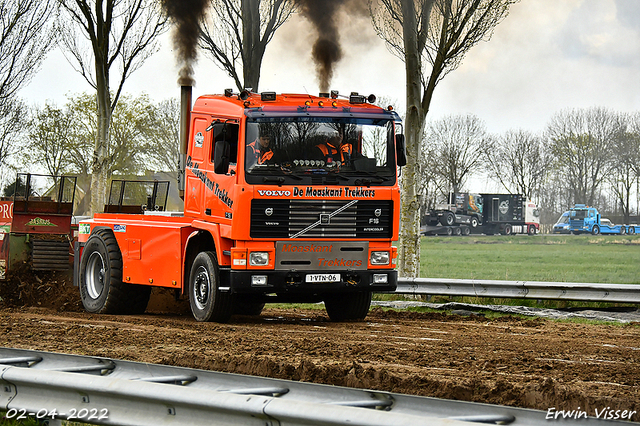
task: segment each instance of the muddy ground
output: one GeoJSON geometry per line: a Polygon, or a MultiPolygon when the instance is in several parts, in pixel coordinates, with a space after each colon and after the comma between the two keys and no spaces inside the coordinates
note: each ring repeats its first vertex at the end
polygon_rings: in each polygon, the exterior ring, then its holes
{"type": "MultiPolygon", "coordinates": [[[[138,316],[89,315],[82,311],[76,288],[55,277],[29,277],[17,282],[0,284],[0,346],[99,356],[212,370],[444,398],[539,409],[584,410],[591,414],[604,408],[640,411],[640,323],[619,325],[570,323],[508,316],[492,319],[476,315],[444,313],[420,313],[373,308],[365,322],[331,323],[323,310],[279,309],[266,308],[260,317],[233,317],[229,324],[198,323],[180,306],[167,305],[167,299],[155,294],[147,314],[138,316]]],[[[640,415],[635,414],[631,420],[640,421],[640,415]]]]}

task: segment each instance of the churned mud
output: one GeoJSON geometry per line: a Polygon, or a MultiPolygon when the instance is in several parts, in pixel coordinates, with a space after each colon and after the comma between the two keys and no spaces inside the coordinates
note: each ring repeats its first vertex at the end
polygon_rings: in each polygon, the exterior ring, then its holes
{"type": "MultiPolygon", "coordinates": [[[[548,410],[582,410],[592,415],[604,408],[640,411],[640,323],[618,325],[573,323],[505,316],[496,319],[447,313],[420,313],[373,308],[365,322],[331,323],[323,310],[279,309],[266,308],[260,317],[233,317],[229,324],[197,323],[183,306],[173,306],[164,295],[155,294],[146,315],[136,316],[89,315],[83,312],[76,289],[61,279],[52,284],[25,281],[33,277],[9,284],[0,282],[0,346],[99,356],[212,370],[452,399],[548,410]]],[[[631,420],[640,421],[640,414],[635,414],[631,420]]]]}

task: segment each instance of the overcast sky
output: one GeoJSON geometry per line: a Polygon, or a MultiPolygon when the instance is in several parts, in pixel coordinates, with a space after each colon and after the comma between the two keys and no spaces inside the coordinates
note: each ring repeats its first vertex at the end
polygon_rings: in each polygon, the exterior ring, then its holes
{"type": "MultiPolygon", "coordinates": [[[[435,119],[451,114],[475,114],[486,123],[488,130],[495,133],[521,128],[535,132],[542,131],[552,115],[562,109],[602,106],[621,112],[640,111],[640,0],[523,0],[511,8],[509,16],[497,27],[491,40],[475,46],[465,58],[460,68],[445,77],[436,90],[429,117],[435,119]]],[[[374,32],[369,21],[356,16],[343,17],[341,39],[345,56],[336,68],[331,88],[346,94],[352,91],[393,99],[397,110],[403,111],[405,79],[403,63],[389,52],[374,32]]],[[[318,86],[310,51],[315,36],[311,25],[298,16],[283,26],[267,49],[260,84],[260,91],[318,93],[318,86]]],[[[20,94],[31,104],[42,104],[48,99],[61,106],[65,101],[65,94],[73,94],[91,90],[90,86],[74,71],[58,50],[50,54],[37,75],[20,94]]],[[[148,93],[155,101],[178,95],[177,72],[170,39],[168,34],[162,38],[161,49],[125,84],[125,92],[132,94],[148,93]]],[[[202,55],[195,71],[196,86],[193,94],[217,93],[234,86],[232,80],[202,55]]]]}

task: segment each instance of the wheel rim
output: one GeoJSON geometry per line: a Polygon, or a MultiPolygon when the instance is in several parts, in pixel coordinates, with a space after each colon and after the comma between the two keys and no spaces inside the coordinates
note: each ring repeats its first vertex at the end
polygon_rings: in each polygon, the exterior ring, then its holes
{"type": "Polygon", "coordinates": [[[194,283],[194,301],[196,305],[199,310],[204,310],[209,300],[211,292],[211,283],[209,278],[209,274],[204,266],[200,266],[197,271],[194,283]]]}
{"type": "Polygon", "coordinates": [[[88,261],[86,270],[85,281],[87,285],[87,291],[89,296],[93,299],[98,299],[104,290],[105,280],[105,275],[106,275],[104,259],[98,251],[91,253],[88,261]]]}

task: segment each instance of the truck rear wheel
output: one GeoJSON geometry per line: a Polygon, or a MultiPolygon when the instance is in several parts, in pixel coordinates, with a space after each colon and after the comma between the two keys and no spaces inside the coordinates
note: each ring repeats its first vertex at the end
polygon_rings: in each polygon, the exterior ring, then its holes
{"type": "Polygon", "coordinates": [[[324,300],[327,313],[332,321],[337,322],[355,320],[362,321],[367,315],[370,307],[371,299],[371,291],[358,291],[360,292],[345,294],[336,294],[328,295],[324,300]]]}
{"type": "Polygon", "coordinates": [[[455,215],[451,212],[447,212],[440,217],[440,223],[445,226],[451,226],[455,224],[455,215]]]}
{"type": "Polygon", "coordinates": [[[81,299],[86,311],[93,313],[128,314],[143,313],[146,309],[150,296],[151,286],[130,285],[122,282],[122,256],[116,239],[111,228],[95,228],[85,245],[80,263],[80,270],[79,283],[81,299]]]}
{"type": "Polygon", "coordinates": [[[197,321],[227,322],[233,313],[232,296],[228,293],[224,293],[219,290],[220,278],[217,261],[215,253],[206,251],[199,253],[194,260],[190,273],[189,284],[189,296],[191,309],[194,317],[197,321]]]}
{"type": "Polygon", "coordinates": [[[635,233],[635,228],[634,226],[630,226],[628,230],[628,234],[630,235],[634,235],[635,233]]]}

